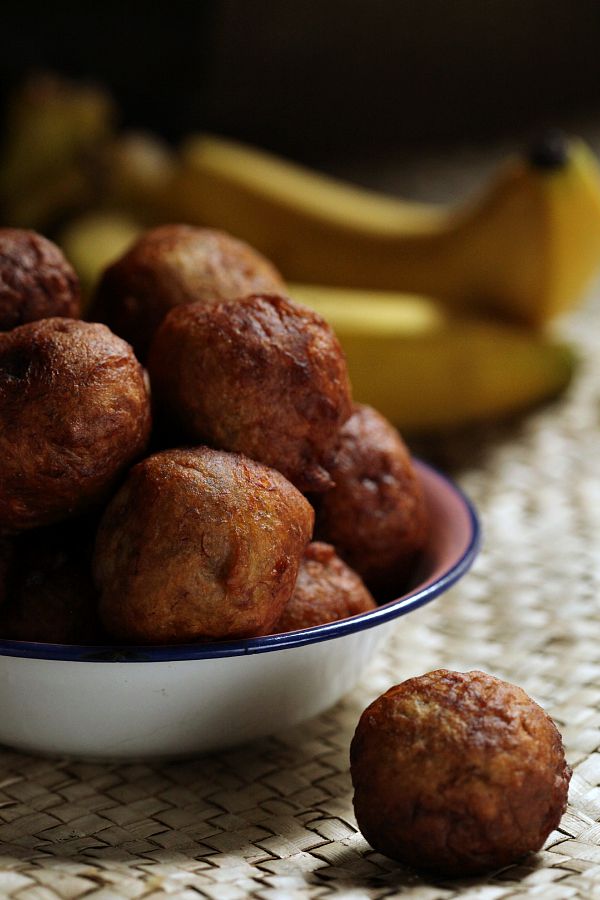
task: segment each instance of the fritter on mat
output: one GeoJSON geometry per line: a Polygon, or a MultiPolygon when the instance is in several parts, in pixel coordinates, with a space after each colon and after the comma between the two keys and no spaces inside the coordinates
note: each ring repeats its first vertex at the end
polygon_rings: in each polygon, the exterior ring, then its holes
{"type": "Polygon", "coordinates": [[[540,849],[549,833],[557,827],[566,805],[570,771],[565,761],[560,734],[551,719],[522,689],[479,671],[464,673],[440,670],[408,680],[388,690],[363,712],[351,744],[351,771],[354,788],[354,806],[358,825],[367,841],[378,851],[405,864],[451,876],[473,875],[512,864],[529,852],[540,849]]]}

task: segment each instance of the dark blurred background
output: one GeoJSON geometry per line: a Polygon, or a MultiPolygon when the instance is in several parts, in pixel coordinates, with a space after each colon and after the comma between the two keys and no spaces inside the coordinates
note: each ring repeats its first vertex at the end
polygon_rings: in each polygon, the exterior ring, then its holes
{"type": "Polygon", "coordinates": [[[596,110],[600,102],[600,4],[595,0],[354,0],[221,0],[171,3],[62,3],[2,5],[1,20],[2,47],[0,70],[3,96],[31,70],[47,69],[106,82],[119,102],[125,126],[150,128],[174,140],[189,131],[206,129],[238,137],[311,163],[374,156],[401,148],[458,141],[469,143],[570,122],[574,116],[596,110]]]}

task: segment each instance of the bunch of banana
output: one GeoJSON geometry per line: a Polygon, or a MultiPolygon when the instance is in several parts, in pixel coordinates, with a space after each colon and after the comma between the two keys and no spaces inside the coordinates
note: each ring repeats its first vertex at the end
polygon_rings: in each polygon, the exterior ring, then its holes
{"type": "Polygon", "coordinates": [[[524,156],[507,160],[477,199],[458,207],[437,207],[380,196],[336,181],[251,148],[212,136],[190,137],[177,155],[152,136],[115,133],[113,104],[103,91],[51,79],[25,88],[13,103],[0,174],[0,199],[5,223],[43,229],[60,226],[58,237],[89,293],[104,266],[116,258],[143,228],[162,222],[177,221],[222,228],[245,240],[271,258],[290,281],[290,295],[323,313],[337,331],[347,355],[356,400],[371,403],[407,432],[429,431],[517,412],[558,393],[569,381],[575,366],[573,352],[544,333],[541,326],[576,302],[600,260],[600,178],[595,158],[583,143],[553,136],[524,156]]]}
{"type": "Polygon", "coordinates": [[[43,75],[32,78],[24,83],[9,102],[0,170],[0,199],[3,219],[7,225],[22,227],[43,227],[61,211],[75,209],[93,202],[94,194],[89,180],[82,168],[81,161],[88,153],[106,141],[112,132],[115,110],[111,99],[103,89],[93,86],[75,84],[52,75],[43,75]]]}
{"type": "Polygon", "coordinates": [[[123,213],[99,210],[87,213],[71,220],[59,234],[58,241],[79,276],[85,307],[104,268],[124,253],[127,248],[144,229],[140,222],[131,216],[123,213]]]}
{"type": "Polygon", "coordinates": [[[600,260],[600,178],[596,159],[584,144],[554,135],[533,149],[528,157],[509,159],[474,202],[456,208],[407,203],[354,188],[250,148],[211,136],[189,139],[182,152],[183,162],[174,186],[176,202],[185,220],[220,227],[245,239],[275,262],[287,279],[335,286],[410,292],[435,297],[452,311],[491,314],[536,326],[575,303],[600,260]]]}
{"type": "Polygon", "coordinates": [[[357,399],[373,404],[406,431],[432,430],[517,412],[556,394],[569,382],[576,364],[572,350],[542,333],[541,326],[577,301],[600,260],[600,175],[595,157],[583,143],[551,134],[525,156],[507,160],[477,200],[458,208],[409,203],[376,195],[338,182],[258,151],[217,137],[203,136],[187,140],[172,190],[184,220],[223,228],[243,237],[275,261],[287,278],[315,284],[291,284],[291,295],[321,312],[332,323],[344,346],[357,399]]]}
{"type": "Polygon", "coordinates": [[[102,87],[73,83],[53,75],[31,77],[14,95],[7,111],[6,137],[0,158],[0,216],[5,224],[48,231],[75,215],[100,208],[138,217],[145,223],[158,223],[168,216],[170,199],[169,188],[174,177],[175,153],[154,135],[133,132],[117,133],[114,127],[116,112],[112,100],[102,87]]]}

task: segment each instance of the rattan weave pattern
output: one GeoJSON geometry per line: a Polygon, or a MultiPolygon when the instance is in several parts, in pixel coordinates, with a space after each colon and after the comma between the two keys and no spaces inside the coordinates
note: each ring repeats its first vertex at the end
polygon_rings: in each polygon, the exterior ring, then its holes
{"type": "Polygon", "coordinates": [[[0,897],[39,900],[83,897],[104,900],[208,897],[223,900],[253,897],[269,900],[336,897],[351,900],[400,896],[420,900],[460,897],[478,900],[543,896],[544,900],[600,897],[600,441],[600,289],[584,309],[560,327],[579,347],[583,362],[575,384],[560,401],[512,425],[469,430],[428,449],[435,459],[454,474],[481,510],[485,547],[472,572],[445,597],[399,621],[395,636],[365,674],[359,689],[330,711],[298,729],[243,748],[191,762],[168,764],[96,764],[38,759],[3,750],[0,754],[0,897]],[[554,715],[563,732],[574,773],[569,811],[541,854],[487,879],[464,882],[428,881],[371,851],[354,826],[348,770],[348,747],[358,716],[367,702],[401,678],[441,666],[463,669],[479,667],[521,684],[554,715]]]}

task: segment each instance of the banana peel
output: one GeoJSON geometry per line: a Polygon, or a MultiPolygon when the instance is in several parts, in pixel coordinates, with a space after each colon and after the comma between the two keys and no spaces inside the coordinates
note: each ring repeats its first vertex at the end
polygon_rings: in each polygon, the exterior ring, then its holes
{"type": "Polygon", "coordinates": [[[567,386],[575,370],[576,356],[570,347],[531,330],[484,319],[448,316],[441,305],[425,297],[345,290],[311,285],[290,284],[290,297],[320,312],[333,327],[346,354],[355,400],[374,406],[405,433],[425,433],[501,418],[524,411],[555,396],[567,386]]]}
{"type": "Polygon", "coordinates": [[[509,158],[473,202],[456,207],[411,203],[363,191],[257,150],[216,136],[191,137],[182,148],[182,163],[172,186],[173,203],[181,220],[225,229],[249,242],[273,261],[287,279],[335,286],[408,292],[437,297],[453,313],[497,316],[536,326],[573,306],[600,262],[600,173],[596,159],[582,141],[555,138],[533,149],[529,156],[509,158]]]}

